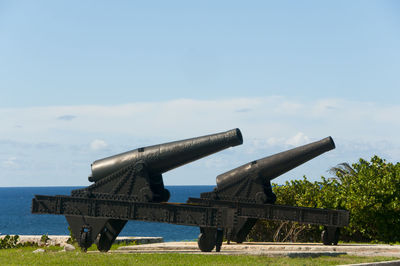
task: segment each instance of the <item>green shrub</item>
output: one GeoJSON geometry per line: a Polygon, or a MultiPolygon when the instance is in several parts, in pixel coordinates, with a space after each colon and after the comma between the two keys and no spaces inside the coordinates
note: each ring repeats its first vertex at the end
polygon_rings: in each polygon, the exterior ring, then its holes
{"type": "Polygon", "coordinates": [[[43,245],[45,245],[50,238],[49,239],[48,234],[44,234],[43,236],[42,234],[40,241],[42,244],[43,245]]]}
{"type": "Polygon", "coordinates": [[[70,227],[69,225],[68,228],[68,229],[70,237],[67,241],[68,244],[77,244],[77,241],[74,236],[70,227]]]}
{"type": "Polygon", "coordinates": [[[344,229],[344,234],[354,241],[367,239],[371,241],[396,242],[400,241],[400,163],[388,163],[384,160],[374,155],[370,162],[360,159],[358,163],[352,165],[352,168],[343,171],[339,168],[335,173],[340,183],[341,204],[340,207],[350,211],[350,225],[344,229]]]}
{"type": "Polygon", "coordinates": [[[17,235],[12,236],[8,235],[7,235],[2,238],[0,238],[0,249],[7,249],[23,247],[35,247],[38,245],[35,243],[31,242],[19,243],[19,236],[17,235]]]}
{"type": "MultiPolygon", "coordinates": [[[[322,176],[320,181],[310,182],[304,175],[303,180],[292,180],[281,186],[274,184],[273,189],[278,198],[276,204],[307,207],[350,210],[350,221],[349,226],[342,229],[341,234],[341,240],[363,242],[370,241],[391,243],[400,241],[400,163],[388,163],[379,157],[375,156],[368,162],[363,159],[351,166],[345,162],[330,170],[336,177],[327,179],[322,176]]],[[[296,242],[319,241],[320,232],[324,229],[320,226],[302,225],[297,223],[285,222],[259,221],[249,235],[249,239],[256,241],[289,241],[296,242]]]]}
{"type": "Polygon", "coordinates": [[[3,237],[5,238],[1,238],[0,241],[0,249],[7,249],[12,248],[19,247],[18,240],[19,242],[19,236],[17,235],[12,236],[8,235],[7,235],[3,237]]]}

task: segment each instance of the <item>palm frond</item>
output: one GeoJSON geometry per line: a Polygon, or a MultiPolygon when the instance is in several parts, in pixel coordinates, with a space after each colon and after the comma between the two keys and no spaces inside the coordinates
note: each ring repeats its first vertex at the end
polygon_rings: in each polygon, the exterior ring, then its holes
{"type": "Polygon", "coordinates": [[[337,175],[337,173],[340,173],[342,175],[352,175],[352,176],[356,175],[356,171],[353,169],[351,165],[345,162],[337,165],[336,166],[329,169],[328,172],[332,174],[337,175]]]}

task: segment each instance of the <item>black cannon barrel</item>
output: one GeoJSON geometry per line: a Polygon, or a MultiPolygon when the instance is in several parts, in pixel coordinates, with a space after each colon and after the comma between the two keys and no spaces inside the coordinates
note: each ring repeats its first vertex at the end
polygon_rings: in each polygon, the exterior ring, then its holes
{"type": "Polygon", "coordinates": [[[225,132],[214,134],[178,141],[168,143],[145,147],[133,150],[95,161],[91,166],[92,174],[89,178],[89,181],[96,181],[130,164],[141,161],[145,163],[151,174],[161,174],[175,168],[212,154],[227,148],[239,145],[243,143],[241,131],[237,128],[225,132]]]}
{"type": "Polygon", "coordinates": [[[330,137],[328,137],[321,140],[270,156],[246,164],[217,176],[216,180],[218,188],[222,188],[228,185],[233,184],[244,178],[251,176],[257,179],[271,180],[308,161],[326,152],[335,148],[334,140],[330,137]]]}

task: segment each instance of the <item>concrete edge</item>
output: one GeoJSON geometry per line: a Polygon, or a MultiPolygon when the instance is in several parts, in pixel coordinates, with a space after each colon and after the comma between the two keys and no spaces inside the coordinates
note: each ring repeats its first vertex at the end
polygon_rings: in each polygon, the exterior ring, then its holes
{"type": "Polygon", "coordinates": [[[340,266],[376,266],[374,265],[381,266],[395,266],[400,265],[400,260],[395,260],[391,261],[375,262],[371,262],[355,264],[337,265],[340,266]]]}

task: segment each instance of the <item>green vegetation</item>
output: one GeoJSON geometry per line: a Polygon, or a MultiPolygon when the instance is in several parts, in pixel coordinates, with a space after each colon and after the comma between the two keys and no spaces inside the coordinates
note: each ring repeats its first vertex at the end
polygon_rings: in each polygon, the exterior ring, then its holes
{"type": "MultiPolygon", "coordinates": [[[[139,245],[135,242],[137,241],[132,241],[134,242],[125,243],[127,242],[122,242],[114,244],[111,246],[110,250],[116,250],[120,247],[124,246],[128,246],[139,245]]],[[[94,244],[86,250],[89,252],[92,251],[98,251],[97,246],[98,245],[94,244]]],[[[80,249],[80,248],[77,242],[73,243],[73,244],[77,250],[80,249]]]]}
{"type": "MultiPolygon", "coordinates": [[[[301,180],[293,180],[282,186],[274,185],[274,191],[278,199],[276,204],[319,208],[342,209],[350,211],[350,224],[341,231],[341,239],[346,241],[359,242],[390,243],[400,242],[400,163],[389,163],[375,155],[369,162],[362,159],[351,166],[345,162],[331,169],[331,173],[336,177],[328,179],[322,177],[321,181],[311,182],[305,177],[301,180]]],[[[302,225],[297,223],[285,222],[259,221],[249,235],[250,240],[259,241],[288,241],[319,242],[321,232],[323,228],[319,226],[302,225]]]]}
{"type": "Polygon", "coordinates": [[[45,234],[41,236],[41,238],[40,242],[44,244],[49,240],[48,234],[45,234]]]}
{"type": "Polygon", "coordinates": [[[3,237],[5,238],[1,238],[0,241],[0,249],[8,249],[12,248],[19,247],[18,240],[19,240],[19,236],[17,235],[13,236],[7,235],[3,237]]]}
{"type": "Polygon", "coordinates": [[[80,251],[66,252],[60,252],[61,248],[57,247],[45,248],[45,252],[41,253],[31,253],[37,248],[31,247],[23,247],[16,249],[0,250],[0,265],[99,265],[129,265],[133,264],[138,265],[268,265],[333,265],[353,263],[373,262],[396,259],[385,257],[360,257],[348,256],[328,257],[306,258],[273,258],[262,256],[243,256],[219,255],[213,254],[209,255],[203,254],[199,255],[195,254],[126,254],[88,252],[90,253],[84,253],[80,251]]]}
{"type": "Polygon", "coordinates": [[[69,225],[68,228],[70,238],[67,240],[67,243],[72,244],[77,243],[76,239],[75,238],[72,233],[72,231],[69,225]]]}
{"type": "Polygon", "coordinates": [[[35,247],[39,246],[37,244],[28,242],[23,244],[19,243],[19,236],[17,235],[12,236],[8,235],[3,236],[0,239],[0,250],[3,249],[8,249],[24,247],[35,247]]]}

